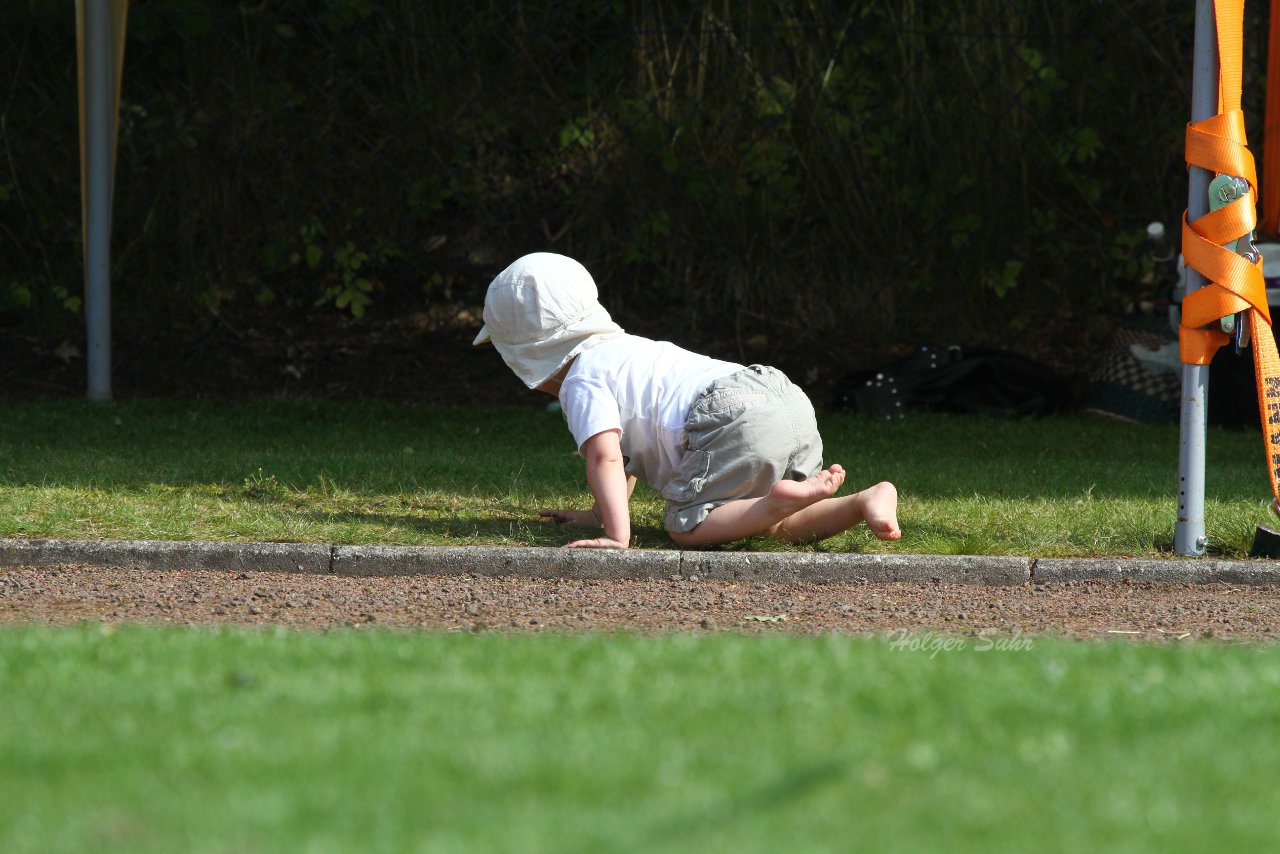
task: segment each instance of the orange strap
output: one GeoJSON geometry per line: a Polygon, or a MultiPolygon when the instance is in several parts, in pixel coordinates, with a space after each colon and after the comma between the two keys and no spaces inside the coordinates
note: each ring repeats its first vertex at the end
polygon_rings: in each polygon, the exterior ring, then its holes
{"type": "MultiPolygon", "coordinates": [[[[1262,438],[1266,445],[1268,474],[1277,503],[1280,507],[1280,357],[1277,353],[1261,260],[1251,261],[1234,251],[1236,239],[1252,232],[1257,222],[1257,176],[1244,134],[1244,115],[1240,109],[1240,80],[1244,55],[1244,0],[1215,0],[1212,11],[1217,23],[1217,51],[1219,55],[1219,114],[1187,126],[1187,163],[1217,174],[1234,175],[1248,182],[1250,192],[1190,223],[1183,213],[1183,254],[1189,265],[1203,275],[1206,285],[1185,297],[1178,339],[1184,365],[1207,365],[1228,337],[1220,328],[1219,320],[1233,314],[1247,314],[1253,347],[1253,370],[1258,386],[1258,408],[1262,415],[1262,438]]],[[[1272,0],[1272,37],[1276,32],[1276,9],[1280,7],[1280,0],[1272,0]]],[[[1280,156],[1266,158],[1268,169],[1280,170],[1280,156]]],[[[1280,150],[1280,132],[1268,134],[1280,150]]],[[[1273,49],[1269,63],[1280,63],[1273,49]]],[[[1268,82],[1280,78],[1268,73],[1268,82]]]]}
{"type": "Polygon", "coordinates": [[[1219,318],[1252,308],[1269,318],[1264,283],[1259,265],[1253,264],[1222,244],[1234,244],[1235,239],[1252,231],[1256,223],[1256,170],[1253,157],[1247,148],[1243,114],[1240,109],[1242,65],[1243,0],[1215,0],[1215,13],[1220,65],[1219,114],[1188,125],[1186,135],[1186,162],[1214,173],[1243,177],[1249,185],[1249,192],[1228,205],[1189,223],[1184,215],[1182,246],[1186,263],[1204,275],[1207,285],[1184,298],[1179,336],[1182,362],[1189,364],[1209,364],[1216,350],[1229,340],[1215,323],[1219,318]]]}
{"type": "Polygon", "coordinates": [[[1260,231],[1273,236],[1280,234],[1280,0],[1271,0],[1267,72],[1266,102],[1264,119],[1263,156],[1263,174],[1261,198],[1262,216],[1260,231]]]}
{"type": "Polygon", "coordinates": [[[1270,325],[1254,322],[1250,328],[1255,359],[1255,377],[1257,384],[1264,442],[1266,452],[1268,472],[1276,501],[1280,506],[1280,359],[1270,325]]]}
{"type": "MultiPolygon", "coordinates": [[[[1219,114],[1187,126],[1186,162],[1213,173],[1240,177],[1249,183],[1249,192],[1232,202],[1191,222],[1183,214],[1182,247],[1187,264],[1202,274],[1207,284],[1184,298],[1179,334],[1181,359],[1186,364],[1208,365],[1217,349],[1229,340],[1217,321],[1231,314],[1248,314],[1269,475],[1274,496],[1280,503],[1280,360],[1272,330],[1260,258],[1253,262],[1234,251],[1235,240],[1254,231],[1256,220],[1257,178],[1252,154],[1248,151],[1241,105],[1244,0],[1214,0],[1220,69],[1219,90],[1219,114]]],[[[1280,5],[1280,0],[1273,0],[1273,10],[1280,5]]]]}

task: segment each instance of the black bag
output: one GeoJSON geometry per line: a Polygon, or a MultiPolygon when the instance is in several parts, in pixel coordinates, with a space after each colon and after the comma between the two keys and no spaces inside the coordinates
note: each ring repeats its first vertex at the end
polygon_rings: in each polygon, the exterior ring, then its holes
{"type": "Polygon", "coordinates": [[[1024,416],[1049,414],[1066,409],[1071,405],[1073,397],[1069,383],[1049,368],[1031,359],[1006,351],[982,350],[965,353],[957,346],[941,347],[926,345],[907,358],[880,369],[856,372],[841,382],[835,401],[837,408],[878,417],[893,418],[914,411],[930,411],[1001,416],[1024,416]]]}

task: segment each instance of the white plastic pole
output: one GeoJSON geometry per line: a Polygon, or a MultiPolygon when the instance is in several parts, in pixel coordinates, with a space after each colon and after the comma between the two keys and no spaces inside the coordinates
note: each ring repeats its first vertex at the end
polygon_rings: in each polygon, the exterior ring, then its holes
{"type": "Polygon", "coordinates": [[[83,5],[85,160],[85,305],[87,332],[87,396],[91,401],[111,400],[111,262],[110,255],[114,118],[115,96],[110,5],[106,0],[87,0],[83,5]]]}
{"type": "MultiPolygon", "coordinates": [[[[1174,537],[1174,552],[1181,556],[1203,556],[1207,545],[1204,512],[1204,491],[1207,403],[1209,379],[1208,365],[1184,365],[1182,371],[1179,464],[1178,514],[1174,537]]],[[[1218,113],[1219,62],[1213,0],[1197,0],[1194,39],[1191,120],[1197,123],[1218,113]]],[[[1208,187],[1213,176],[1203,168],[1191,166],[1189,170],[1188,199],[1188,220],[1193,221],[1209,212],[1208,187]]],[[[1205,279],[1199,272],[1187,266],[1187,295],[1205,285],[1205,279]]]]}

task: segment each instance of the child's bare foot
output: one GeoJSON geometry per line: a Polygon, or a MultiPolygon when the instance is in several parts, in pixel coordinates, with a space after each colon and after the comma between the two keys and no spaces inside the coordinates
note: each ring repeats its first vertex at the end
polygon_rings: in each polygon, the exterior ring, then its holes
{"type": "Polygon", "coordinates": [[[833,496],[845,480],[846,474],[840,464],[833,464],[827,469],[819,472],[804,481],[781,480],[771,488],[768,498],[769,504],[787,516],[819,501],[833,496]]]}
{"type": "Polygon", "coordinates": [[[901,531],[897,519],[898,496],[896,488],[891,482],[882,482],[862,491],[858,496],[861,501],[864,520],[869,530],[882,540],[896,540],[901,538],[901,531]]]}

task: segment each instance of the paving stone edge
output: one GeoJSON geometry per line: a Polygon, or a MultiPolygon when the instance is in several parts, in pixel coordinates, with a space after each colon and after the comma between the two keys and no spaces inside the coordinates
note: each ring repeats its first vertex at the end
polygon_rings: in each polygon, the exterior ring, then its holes
{"type": "Polygon", "coordinates": [[[71,565],[151,569],[189,569],[242,572],[264,571],[363,576],[450,574],[595,579],[646,579],[693,578],[781,583],[865,582],[963,583],[985,585],[1012,585],[1087,580],[1121,581],[1126,579],[1168,583],[1280,585],[1280,564],[1264,560],[1068,558],[1038,558],[1007,556],[823,553],[806,552],[687,552],[668,550],[599,551],[541,547],[452,546],[448,547],[357,546],[327,544],[39,539],[0,539],[0,567],[71,565]]]}

